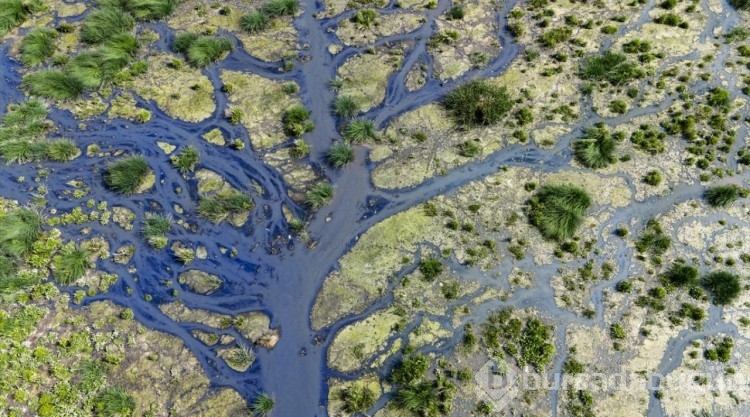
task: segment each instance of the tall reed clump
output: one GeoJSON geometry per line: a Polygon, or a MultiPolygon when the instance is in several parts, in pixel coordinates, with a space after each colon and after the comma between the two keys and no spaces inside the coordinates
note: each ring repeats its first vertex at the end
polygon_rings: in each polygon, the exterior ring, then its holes
{"type": "Polygon", "coordinates": [[[559,241],[564,241],[574,236],[582,222],[584,214],[591,204],[591,200],[586,191],[579,187],[572,185],[545,185],[527,202],[525,210],[531,224],[538,228],[542,235],[547,239],[559,241]]]}

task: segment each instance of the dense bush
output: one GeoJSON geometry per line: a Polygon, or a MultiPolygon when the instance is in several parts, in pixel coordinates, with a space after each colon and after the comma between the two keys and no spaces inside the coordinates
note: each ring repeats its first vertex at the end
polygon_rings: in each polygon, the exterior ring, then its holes
{"type": "Polygon", "coordinates": [[[124,194],[131,194],[137,190],[143,183],[151,171],[147,162],[142,156],[130,156],[113,163],[108,168],[104,176],[105,182],[111,190],[124,194]]]}
{"type": "Polygon", "coordinates": [[[583,165],[589,168],[596,169],[605,167],[615,162],[616,158],[614,154],[617,144],[607,127],[602,123],[598,123],[597,125],[584,131],[584,135],[573,143],[573,148],[576,159],[583,165]]]}
{"type": "Polygon", "coordinates": [[[626,55],[610,51],[608,51],[600,55],[590,56],[582,61],[578,74],[580,78],[589,81],[606,81],[613,85],[622,85],[644,76],[645,72],[639,68],[635,63],[629,62],[626,55]]]}
{"type": "Polygon", "coordinates": [[[252,198],[248,195],[236,190],[230,190],[210,196],[201,197],[198,203],[197,211],[198,215],[215,223],[219,223],[231,215],[239,213],[253,208],[252,198]]]}
{"type": "Polygon", "coordinates": [[[291,136],[298,136],[311,131],[314,129],[314,125],[310,119],[310,113],[306,108],[301,105],[294,105],[286,110],[283,117],[283,122],[285,133],[291,136]]]}
{"type": "Polygon", "coordinates": [[[498,122],[512,109],[513,103],[505,87],[495,85],[485,80],[475,79],[458,87],[449,93],[443,101],[444,106],[449,110],[458,124],[463,127],[473,127],[479,125],[490,125],[498,122]]]}
{"type": "Polygon", "coordinates": [[[341,391],[341,398],[344,403],[345,410],[349,413],[361,413],[372,407],[375,403],[377,399],[377,393],[367,386],[353,385],[341,391]]]}
{"type": "Polygon", "coordinates": [[[18,208],[5,215],[0,218],[0,253],[14,257],[19,257],[30,251],[34,243],[41,234],[43,220],[40,214],[36,211],[30,208],[18,208]]]}
{"type": "Polygon", "coordinates": [[[452,397],[452,392],[456,389],[448,380],[439,376],[437,380],[424,381],[414,384],[401,387],[395,394],[392,406],[398,409],[403,410],[416,417],[431,417],[445,414],[449,409],[449,403],[452,397]]]}
{"type": "Polygon", "coordinates": [[[647,223],[645,229],[640,236],[636,244],[636,250],[639,252],[647,252],[655,256],[659,256],[665,253],[671,245],[671,239],[665,234],[658,221],[654,219],[650,219],[647,223]]]}
{"type": "Polygon", "coordinates": [[[662,176],[660,171],[656,170],[649,170],[643,178],[643,181],[647,184],[651,185],[652,186],[658,186],[662,181],[662,176]]]}
{"type": "Polygon", "coordinates": [[[360,9],[352,16],[351,21],[363,27],[369,28],[375,21],[378,16],[377,12],[371,9],[360,9]]]}
{"type": "Polygon", "coordinates": [[[87,251],[77,248],[73,245],[69,244],[62,249],[59,254],[55,255],[53,259],[54,275],[55,281],[62,285],[70,285],[83,276],[88,268],[93,266],[89,259],[90,255],[87,251]]]}
{"type": "Polygon", "coordinates": [[[55,43],[54,41],[57,36],[57,32],[53,30],[44,28],[35,28],[26,35],[21,43],[20,50],[21,60],[24,65],[29,67],[41,65],[45,60],[53,55],[55,50],[55,43]]]}
{"type": "Polygon", "coordinates": [[[741,291],[741,284],[738,276],[727,271],[714,271],[704,276],[701,280],[701,285],[709,292],[713,295],[713,302],[718,305],[724,305],[729,304],[735,300],[739,295],[741,291]]]}
{"type": "Polygon", "coordinates": [[[541,35],[539,41],[543,46],[548,48],[556,46],[558,44],[569,40],[572,35],[573,31],[570,27],[561,27],[559,28],[552,29],[546,32],[541,35]]]}
{"type": "Polygon", "coordinates": [[[297,0],[269,0],[262,6],[261,11],[270,17],[292,16],[296,14],[299,6],[297,0]]]}
{"type": "Polygon", "coordinates": [[[545,185],[528,201],[525,209],[531,224],[537,227],[545,238],[560,241],[567,240],[573,236],[582,222],[584,214],[591,204],[591,199],[583,189],[573,185],[545,185]]]}
{"type": "Polygon", "coordinates": [[[268,25],[269,18],[266,14],[261,11],[251,11],[242,16],[240,22],[240,26],[242,29],[251,33],[257,33],[265,30],[268,25]]]}
{"type": "Polygon", "coordinates": [[[717,185],[719,186],[714,186],[706,190],[704,194],[704,198],[709,205],[713,207],[728,207],[739,198],[740,190],[736,185],[717,185]]]}
{"type": "Polygon", "coordinates": [[[653,155],[665,152],[666,148],[664,140],[667,136],[666,132],[657,131],[650,125],[641,125],[638,130],[634,131],[631,135],[630,140],[634,145],[638,149],[653,155]]]}
{"type": "Polygon", "coordinates": [[[390,373],[389,379],[393,384],[402,385],[406,385],[420,380],[425,374],[429,368],[430,364],[428,358],[423,355],[414,355],[412,356],[404,357],[390,373]]]}
{"type": "Polygon", "coordinates": [[[105,417],[130,416],[135,409],[136,405],[135,401],[132,396],[125,391],[119,388],[110,387],[104,389],[95,397],[93,402],[95,410],[99,416],[105,417]]]}

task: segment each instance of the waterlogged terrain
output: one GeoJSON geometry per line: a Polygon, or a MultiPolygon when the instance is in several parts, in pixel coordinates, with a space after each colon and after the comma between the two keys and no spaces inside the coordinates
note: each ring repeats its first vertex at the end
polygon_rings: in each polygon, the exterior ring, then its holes
{"type": "Polygon", "coordinates": [[[748,100],[750,88],[750,35],[746,2],[717,0],[609,1],[533,0],[526,2],[424,0],[238,1],[209,4],[195,0],[30,1],[0,0],[0,158],[0,367],[0,416],[377,415],[678,416],[749,415],[750,296],[748,100]]]}

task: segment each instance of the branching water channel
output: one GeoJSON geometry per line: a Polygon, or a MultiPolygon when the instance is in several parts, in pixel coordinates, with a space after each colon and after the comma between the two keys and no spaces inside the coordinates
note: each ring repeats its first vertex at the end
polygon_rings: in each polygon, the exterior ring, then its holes
{"type": "MultiPolygon", "coordinates": [[[[245,53],[238,42],[229,57],[204,71],[214,85],[217,111],[202,123],[186,123],[169,117],[150,101],[138,103],[152,111],[152,121],[142,124],[99,118],[87,122],[84,130],[67,111],[56,110],[51,114],[60,135],[74,139],[81,148],[97,143],[104,152],[119,150],[144,155],[157,175],[156,187],[146,194],[123,197],[107,191],[100,175],[106,161],[98,158],[79,158],[68,164],[45,163],[50,205],[64,212],[80,205],[59,193],[69,180],[81,180],[90,187],[92,196],[133,210],[140,220],[148,210],[164,212],[198,225],[195,231],[174,228],[168,237],[208,248],[209,256],[186,267],[175,261],[167,251],[157,252],[148,247],[138,233],[92,224],[92,235],[102,235],[114,247],[129,243],[137,248],[132,264],[138,271],[131,275],[126,267],[107,262],[98,264],[99,269],[119,274],[121,281],[107,293],[90,298],[87,302],[106,300],[134,309],[136,318],[150,328],[178,336],[196,356],[214,385],[232,387],[249,399],[262,390],[275,395],[278,416],[326,416],[327,378],[326,350],[337,330],[387,304],[388,296],[359,316],[347,318],[317,333],[311,329],[309,315],[323,281],[358,236],[383,219],[495,172],[502,166],[516,166],[551,172],[576,169],[570,166],[570,141],[584,128],[600,121],[615,125],[628,122],[632,118],[661,111],[674,102],[670,98],[656,106],[638,107],[619,117],[605,120],[591,111],[591,104],[586,102],[578,128],[559,140],[554,150],[542,150],[532,145],[514,145],[413,188],[389,192],[374,188],[369,177],[374,166],[366,162],[366,148],[358,149],[356,163],[340,171],[326,169],[325,152],[341,126],[329,110],[336,95],[326,85],[345,60],[364,49],[346,46],[338,55],[329,54],[328,45],[339,42],[329,30],[348,14],[326,19],[315,19],[324,7],[315,0],[303,0],[303,12],[295,20],[305,58],[292,72],[280,72],[281,63],[266,63],[245,53]],[[250,72],[278,80],[294,80],[300,84],[303,104],[311,110],[316,130],[304,137],[313,149],[309,160],[335,184],[337,198],[312,218],[307,229],[318,245],[311,250],[290,235],[281,208],[288,206],[301,218],[307,211],[287,196],[285,183],[278,172],[266,164],[251,150],[236,152],[213,146],[199,137],[217,126],[229,136],[249,142],[245,128],[229,124],[224,116],[227,100],[218,74],[221,69],[250,72]],[[162,282],[171,280],[178,289],[177,274],[193,267],[219,276],[225,281],[220,291],[207,297],[180,290],[180,298],[187,307],[230,315],[259,310],[272,317],[272,326],[281,329],[281,339],[272,351],[259,350],[256,363],[245,374],[234,371],[218,358],[216,350],[193,337],[190,331],[207,327],[193,323],[176,323],[160,311],[157,305],[175,299],[162,282]],[[202,157],[201,166],[216,171],[237,189],[250,190],[258,183],[263,191],[254,195],[256,205],[249,224],[238,229],[227,224],[213,225],[196,218],[197,181],[180,176],[157,144],[157,139],[198,147],[202,157]],[[237,248],[236,259],[222,253],[221,248],[237,248]],[[185,215],[175,212],[175,204],[185,208],[185,215]],[[147,293],[154,297],[150,302],[143,300],[147,293]]],[[[421,89],[409,92],[405,86],[405,77],[413,65],[426,65],[428,75],[435,71],[425,43],[436,31],[435,19],[451,6],[450,0],[440,0],[436,8],[424,11],[425,24],[411,33],[383,38],[377,44],[410,40],[414,47],[405,54],[403,67],[390,78],[382,105],[364,114],[381,128],[398,115],[441,98],[452,88],[470,78],[495,76],[503,72],[520,51],[505,28],[506,15],[516,2],[509,1],[497,11],[498,37],[503,51],[482,69],[473,70],[455,81],[443,82],[431,77],[421,89]]],[[[529,259],[519,265],[538,271],[536,287],[515,292],[509,300],[487,302],[476,309],[474,319],[480,320],[499,306],[532,307],[556,319],[557,352],[565,352],[565,329],[572,323],[603,324],[602,290],[627,277],[633,253],[621,244],[617,278],[594,287],[593,296],[597,314],[590,321],[556,306],[549,282],[558,265],[536,268],[529,259]]],[[[598,232],[635,218],[642,222],[680,202],[700,197],[703,187],[697,184],[684,184],[665,197],[650,198],[619,210],[598,232]]],[[[737,335],[733,326],[718,321],[719,309],[713,308],[703,332],[684,331],[670,343],[658,371],[665,374],[678,367],[686,345],[693,339],[721,332],[737,335]]],[[[9,44],[1,47],[0,72],[4,78],[0,107],[23,100],[20,65],[8,57],[9,44]]],[[[26,202],[31,198],[30,190],[16,183],[19,176],[34,178],[38,166],[26,165],[3,168],[0,184],[4,197],[26,202]]],[[[726,30],[739,20],[730,7],[722,14],[711,14],[703,37],[720,25],[726,30]]],[[[155,48],[167,51],[174,35],[165,24],[149,24],[161,37],[155,48]]],[[[460,274],[497,286],[478,271],[454,264],[460,274]]],[[[623,28],[619,36],[642,25],[648,16],[646,12],[633,24],[623,28]]],[[[663,416],[658,400],[651,399],[649,416],[663,416]]],[[[695,82],[692,92],[705,92],[712,85],[695,82]]],[[[556,415],[557,394],[552,392],[548,398],[556,415]]],[[[218,330],[241,341],[243,336],[232,330],[218,330]]],[[[722,56],[718,57],[714,70],[723,72],[722,56]]],[[[512,265],[499,265],[498,271],[507,273],[512,265]]],[[[69,225],[63,232],[78,233],[78,228],[69,225]]],[[[554,368],[559,369],[566,356],[561,354],[554,368]]],[[[451,349],[458,340],[450,340],[444,349],[451,349]]],[[[633,179],[623,175],[632,189],[633,179]]],[[[747,175],[731,181],[748,180],[747,175]]]]}

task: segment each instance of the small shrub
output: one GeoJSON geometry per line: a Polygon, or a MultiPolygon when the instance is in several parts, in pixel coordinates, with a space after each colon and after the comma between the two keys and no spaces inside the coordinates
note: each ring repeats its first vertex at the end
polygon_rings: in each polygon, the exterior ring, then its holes
{"type": "Polygon", "coordinates": [[[30,208],[18,208],[0,217],[0,252],[16,257],[20,257],[32,249],[34,243],[41,233],[43,220],[40,214],[36,211],[30,208]]]}
{"type": "Polygon", "coordinates": [[[465,15],[465,11],[462,6],[458,5],[454,5],[448,10],[447,15],[447,19],[450,20],[459,20],[463,19],[465,15]]]}
{"type": "Polygon", "coordinates": [[[505,87],[493,85],[489,81],[476,79],[462,85],[450,92],[442,103],[452,114],[461,127],[473,127],[479,125],[490,125],[498,122],[511,110],[513,103],[505,87]]]}
{"type": "Polygon", "coordinates": [[[235,125],[241,122],[244,117],[244,111],[239,107],[234,107],[232,108],[227,110],[227,118],[231,124],[235,125]]]}
{"type": "Polygon", "coordinates": [[[334,195],[334,189],[332,185],[327,183],[320,183],[312,188],[306,193],[306,197],[305,201],[308,206],[313,209],[316,210],[324,206],[329,203],[333,199],[334,195]]]}
{"type": "Polygon", "coordinates": [[[290,149],[290,156],[297,159],[302,158],[306,156],[310,153],[310,146],[304,141],[298,138],[293,144],[290,149]]]}
{"type": "Polygon", "coordinates": [[[344,402],[345,410],[349,413],[361,413],[372,407],[375,403],[377,399],[377,393],[375,392],[367,386],[356,385],[352,385],[341,391],[341,398],[344,402]]]}
{"type": "Polygon", "coordinates": [[[141,186],[151,171],[148,164],[144,158],[140,156],[130,156],[122,159],[110,165],[107,170],[104,176],[105,182],[110,189],[121,194],[132,194],[141,186]]]}
{"type": "Polygon", "coordinates": [[[422,355],[414,355],[403,358],[391,372],[389,378],[392,383],[399,385],[408,385],[422,378],[429,368],[430,363],[427,357],[422,355]]]}
{"type": "Polygon", "coordinates": [[[727,207],[734,203],[739,197],[739,188],[735,185],[721,185],[717,186],[714,186],[708,189],[704,194],[704,198],[709,205],[713,207],[727,207]]]}
{"type": "Polygon", "coordinates": [[[677,287],[690,286],[694,285],[698,283],[698,271],[695,267],[681,263],[674,263],[664,275],[664,276],[669,283],[677,287]]]}
{"type": "Polygon", "coordinates": [[[660,256],[666,252],[671,245],[671,239],[663,231],[659,223],[654,219],[652,219],[647,222],[646,227],[636,243],[636,250],[639,252],[647,252],[655,256],[660,256]]]}
{"type": "Polygon", "coordinates": [[[270,17],[292,16],[297,13],[299,5],[298,6],[297,0],[269,0],[262,6],[261,11],[270,17]]]}
{"type": "Polygon", "coordinates": [[[625,101],[621,100],[614,100],[610,102],[609,107],[610,111],[616,114],[625,114],[627,111],[627,104],[625,101]]]}
{"type": "Polygon", "coordinates": [[[476,141],[470,140],[462,143],[458,146],[458,153],[462,156],[468,158],[472,158],[478,156],[482,153],[482,148],[476,141]]]}
{"type": "Polygon", "coordinates": [[[344,167],[353,161],[355,157],[354,149],[347,143],[343,142],[339,142],[332,145],[329,149],[326,156],[329,164],[333,167],[339,169],[344,167]]]}
{"type": "Polygon", "coordinates": [[[544,47],[550,48],[555,46],[560,43],[568,41],[572,35],[573,32],[571,28],[566,26],[567,27],[563,27],[552,29],[544,33],[540,36],[539,41],[544,47]]]}
{"type": "Polygon", "coordinates": [[[294,105],[285,111],[283,118],[284,131],[287,135],[294,136],[298,136],[311,131],[315,128],[310,118],[310,113],[307,109],[300,105],[294,105]]]}
{"type": "Polygon", "coordinates": [[[230,40],[225,37],[216,37],[204,36],[197,39],[191,43],[187,51],[187,58],[190,63],[197,67],[204,67],[219,59],[223,53],[233,51],[233,46],[230,40]]]}

